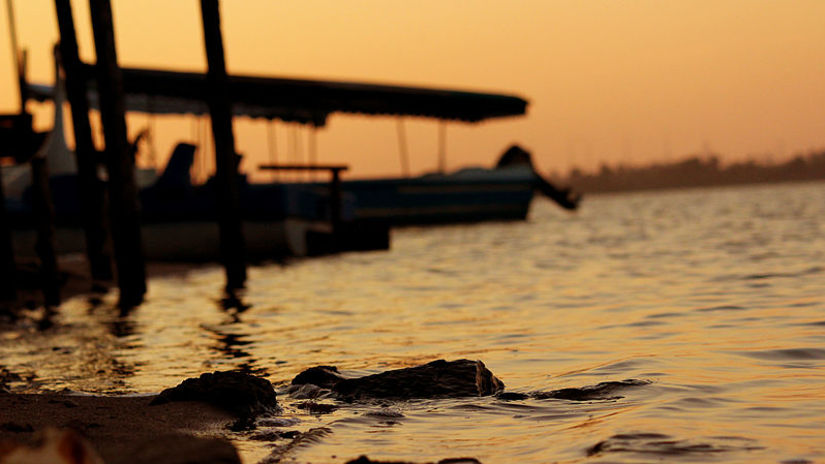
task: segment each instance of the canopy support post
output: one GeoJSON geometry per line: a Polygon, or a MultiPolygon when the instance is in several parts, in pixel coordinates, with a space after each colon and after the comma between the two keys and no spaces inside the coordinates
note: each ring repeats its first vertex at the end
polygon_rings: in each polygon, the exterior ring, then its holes
{"type": "MultiPolygon", "coordinates": [[[[2,272],[2,278],[0,278],[0,304],[15,301],[17,296],[16,289],[16,264],[14,259],[12,239],[11,240],[10,226],[5,207],[5,197],[2,182],[0,182],[0,272],[2,272]]],[[[0,314],[6,308],[0,305],[0,314]]]]}
{"type": "MultiPolygon", "coordinates": [[[[17,296],[16,287],[16,264],[14,259],[12,238],[11,237],[10,226],[5,207],[5,196],[2,183],[0,181],[0,271],[2,271],[2,279],[0,279],[0,301],[2,303],[15,301],[17,296]]],[[[12,57],[14,61],[15,68],[19,76],[20,70],[20,62],[16,34],[16,27],[13,10],[12,0],[6,0],[7,10],[12,49],[12,57]]],[[[21,100],[21,113],[25,111],[25,104],[21,100]]],[[[6,308],[0,306],[0,312],[6,308]]]]}
{"type": "Polygon", "coordinates": [[[138,207],[138,194],[134,169],[134,161],[130,153],[125,116],[125,108],[122,72],[118,64],[110,0],[89,0],[97,62],[96,66],[101,118],[105,140],[106,164],[109,180],[110,216],[118,285],[120,290],[119,305],[123,310],[142,303],[146,288],[146,275],[138,207]]]}
{"type": "Polygon", "coordinates": [[[35,247],[36,253],[40,261],[40,276],[45,308],[52,308],[60,305],[60,296],[58,276],[58,270],[54,240],[55,233],[54,224],[54,209],[49,182],[49,172],[45,156],[39,153],[31,159],[33,206],[37,224],[37,235],[35,247]]]}
{"type": "MultiPolygon", "coordinates": [[[[307,149],[308,165],[315,165],[317,162],[317,151],[316,128],[313,124],[308,127],[307,142],[307,149]]],[[[310,176],[313,183],[316,179],[315,172],[310,170],[310,176]]]]}
{"type": "Polygon", "coordinates": [[[26,58],[26,52],[19,49],[17,37],[16,21],[13,4],[13,0],[6,0],[7,9],[8,23],[10,35],[10,43],[12,50],[12,58],[14,62],[16,74],[18,79],[18,87],[20,99],[20,114],[26,114],[26,106],[27,94],[25,78],[26,58]]]}
{"type": "Polygon", "coordinates": [[[438,172],[442,174],[446,174],[446,121],[439,121],[438,140],[438,172]]]}
{"type": "Polygon", "coordinates": [[[226,289],[230,292],[243,288],[247,277],[245,245],[239,206],[238,175],[239,157],[236,152],[228,90],[228,80],[226,70],[218,0],[200,0],[207,61],[207,101],[210,112],[215,149],[216,177],[218,188],[220,251],[221,258],[226,274],[226,289]]]}
{"type": "Polygon", "coordinates": [[[55,0],[55,7],[60,35],[59,49],[61,65],[64,71],[67,96],[70,105],[75,143],[75,156],[78,172],[78,195],[81,200],[86,246],[86,254],[93,281],[111,281],[113,277],[111,257],[105,249],[105,243],[109,233],[105,224],[105,186],[97,174],[96,149],[94,144],[89,116],[89,108],[86,92],[86,79],[82,72],[70,0],[55,0]]]}
{"type": "Polygon", "coordinates": [[[405,177],[410,177],[408,148],[405,128],[403,119],[400,116],[397,120],[397,131],[399,151],[402,174],[405,177]]]}
{"type": "MultiPolygon", "coordinates": [[[[277,134],[276,133],[275,120],[265,122],[267,125],[267,141],[269,156],[270,164],[278,164],[277,134]]],[[[274,181],[277,176],[277,171],[273,170],[271,176],[274,181]]]]}

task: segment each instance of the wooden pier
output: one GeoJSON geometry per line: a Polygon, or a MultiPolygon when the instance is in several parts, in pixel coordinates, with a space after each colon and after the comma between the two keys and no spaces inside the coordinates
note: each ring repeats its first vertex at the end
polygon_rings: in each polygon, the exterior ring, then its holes
{"type": "MultiPolygon", "coordinates": [[[[81,63],[70,0],[54,0],[60,34],[60,61],[65,77],[76,143],[78,193],[89,265],[94,280],[103,281],[115,274],[123,308],[142,303],[146,290],[145,260],[134,161],[126,135],[125,111],[204,115],[208,107],[215,149],[216,176],[199,191],[214,195],[214,205],[186,219],[217,229],[219,254],[226,276],[226,288],[229,292],[246,285],[247,237],[252,250],[252,232],[245,238],[242,220],[248,205],[239,204],[248,187],[242,184],[231,119],[238,116],[284,121],[322,127],[332,113],[392,116],[412,116],[439,119],[439,170],[445,170],[446,132],[442,121],[478,122],[492,118],[524,115],[528,102],[519,96],[455,90],[327,80],[227,75],[218,0],[200,0],[207,73],[121,68],[118,61],[110,0],[89,0],[97,62],[92,65],[81,63]],[[88,111],[100,110],[106,149],[102,155],[94,149],[88,111]],[[96,176],[101,164],[105,165],[109,178],[105,186],[96,176]],[[155,97],[164,99],[163,111],[156,111],[152,102],[155,97]],[[113,261],[105,249],[108,242],[114,246],[113,261]]],[[[312,212],[264,211],[267,221],[293,214],[290,219],[310,220],[321,226],[315,233],[320,250],[336,251],[377,249],[389,247],[388,223],[378,218],[344,218],[341,174],[347,166],[274,164],[262,169],[328,171],[331,175],[329,189],[311,187],[319,205],[318,195],[329,195],[329,227],[312,212]]],[[[8,222],[0,225],[0,269],[15,269],[8,242],[8,222]]],[[[21,77],[21,100],[54,98],[40,86],[27,87],[21,77]]],[[[298,190],[273,184],[263,200],[256,200],[256,205],[279,204],[277,192],[298,190]]],[[[406,175],[410,170],[405,147],[402,152],[402,166],[406,175]]],[[[403,126],[399,122],[399,142],[402,148],[407,144],[403,126]]],[[[166,216],[178,220],[176,211],[163,211],[166,216]]]]}
{"type": "MultiPolygon", "coordinates": [[[[146,292],[146,277],[134,160],[127,137],[122,70],[118,62],[110,0],[89,0],[95,49],[97,58],[93,76],[88,76],[80,60],[70,0],[55,0],[55,10],[60,33],[59,60],[65,75],[75,137],[79,197],[82,204],[87,256],[92,279],[97,282],[112,279],[111,259],[104,248],[109,236],[114,248],[114,267],[119,293],[119,307],[128,308],[141,304],[146,292]],[[99,156],[93,144],[86,91],[88,79],[94,79],[98,93],[105,145],[104,162],[108,177],[108,188],[98,179],[99,156]],[[104,206],[108,202],[108,221],[112,229],[107,231],[104,206]]],[[[246,278],[246,256],[238,202],[238,157],[235,150],[218,0],[201,0],[201,6],[208,71],[208,90],[206,99],[209,106],[216,152],[221,260],[226,270],[226,288],[230,291],[244,287],[246,278]]],[[[49,187],[48,167],[43,159],[32,160],[33,190],[39,235],[37,247],[47,306],[60,304],[54,243],[54,208],[49,187]]],[[[27,91],[24,60],[17,46],[12,0],[7,0],[12,44],[20,83],[21,109],[19,118],[1,118],[16,123],[3,132],[3,151],[21,151],[7,142],[11,139],[31,138],[31,117],[26,113],[27,91]],[[23,123],[27,115],[28,127],[23,123]]],[[[0,269],[3,273],[0,279],[0,301],[13,301],[16,297],[16,267],[4,192],[0,184],[0,269]]]]}

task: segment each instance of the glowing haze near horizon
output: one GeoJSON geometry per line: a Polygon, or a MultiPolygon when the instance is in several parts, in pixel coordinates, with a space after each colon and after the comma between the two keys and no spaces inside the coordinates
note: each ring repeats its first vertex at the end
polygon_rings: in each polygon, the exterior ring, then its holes
{"type": "MultiPolygon", "coordinates": [[[[541,170],[563,172],[575,165],[591,170],[601,163],[640,163],[672,159],[713,150],[729,162],[749,157],[778,159],[825,146],[825,27],[825,2],[814,0],[764,1],[531,1],[320,1],[286,2],[223,0],[221,6],[227,65],[230,73],[385,82],[516,94],[530,100],[527,117],[498,119],[475,125],[449,123],[447,133],[448,167],[492,163],[506,146],[516,141],[532,151],[541,170]]],[[[195,0],[113,1],[120,65],[185,70],[205,70],[199,2],[195,0]]],[[[333,115],[317,134],[318,161],[350,163],[352,175],[365,176],[400,173],[395,118],[333,115]]],[[[29,49],[29,78],[37,82],[52,82],[51,46],[58,38],[52,0],[14,1],[20,46],[29,49]]],[[[405,122],[413,172],[435,168],[438,124],[433,120],[406,118],[405,122]]],[[[151,123],[156,131],[155,143],[161,163],[176,140],[192,140],[193,117],[129,117],[131,134],[151,123]]],[[[269,159],[266,123],[239,118],[235,125],[238,150],[246,155],[245,170],[269,159]]],[[[0,40],[0,112],[18,109],[5,7],[0,40]]],[[[306,157],[309,132],[275,124],[279,158],[286,161],[299,150],[306,157]],[[297,151],[293,137],[300,137],[297,151]]],[[[94,61],[87,2],[73,1],[82,58],[94,61]]],[[[31,103],[39,128],[50,126],[50,108],[31,103]]]]}

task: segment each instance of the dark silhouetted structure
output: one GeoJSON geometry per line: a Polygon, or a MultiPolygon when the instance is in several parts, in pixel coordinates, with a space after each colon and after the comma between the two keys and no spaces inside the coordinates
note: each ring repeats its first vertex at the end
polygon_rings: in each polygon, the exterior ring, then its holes
{"type": "Polygon", "coordinates": [[[60,35],[60,62],[65,74],[67,96],[71,109],[78,177],[78,193],[82,210],[87,256],[93,280],[108,281],[112,279],[111,258],[105,250],[105,242],[108,235],[104,220],[105,210],[105,187],[97,174],[96,150],[94,146],[88,113],[89,109],[87,97],[84,70],[80,60],[70,0],[55,0],[55,6],[60,35]]]}
{"type": "Polygon", "coordinates": [[[734,163],[726,166],[715,156],[701,157],[695,156],[667,163],[657,163],[641,166],[616,165],[612,166],[604,165],[597,172],[587,173],[577,169],[572,170],[565,181],[582,192],[612,192],[701,187],[818,180],[825,179],[825,150],[804,155],[800,154],[787,161],[776,163],[760,163],[752,160],[734,163]]]}
{"type": "Polygon", "coordinates": [[[536,188],[546,196],[554,201],[560,206],[569,210],[575,210],[578,206],[581,196],[572,192],[568,189],[558,188],[538,173],[535,168],[530,153],[518,145],[512,145],[502,154],[496,166],[499,168],[507,166],[522,165],[530,166],[536,178],[536,188]]]}
{"type": "Polygon", "coordinates": [[[100,110],[106,147],[106,164],[108,176],[110,216],[118,285],[120,292],[119,303],[120,307],[132,307],[140,304],[146,291],[146,277],[143,256],[137,196],[137,188],[134,175],[134,159],[130,156],[126,130],[125,111],[121,72],[118,66],[111,7],[109,0],[90,0],[90,7],[97,60],[97,82],[100,99],[100,110]]]}
{"type": "Polygon", "coordinates": [[[56,306],[60,304],[60,296],[58,276],[58,269],[54,241],[54,211],[49,182],[49,172],[45,157],[36,155],[31,161],[33,200],[33,207],[37,221],[37,232],[36,251],[40,261],[40,267],[39,271],[44,297],[45,306],[56,306]]]}
{"type": "Polygon", "coordinates": [[[5,197],[3,189],[2,182],[0,182],[0,302],[7,301],[12,301],[16,299],[16,266],[14,258],[8,217],[7,217],[5,205],[5,197]]]}
{"type": "Polygon", "coordinates": [[[235,151],[235,145],[227,82],[222,35],[220,27],[220,16],[218,0],[201,0],[202,17],[208,69],[207,74],[207,102],[209,107],[215,146],[216,168],[216,176],[218,187],[218,205],[221,260],[226,270],[226,290],[240,289],[244,286],[246,278],[245,244],[242,228],[239,204],[238,181],[238,168],[239,158],[235,151]]]}

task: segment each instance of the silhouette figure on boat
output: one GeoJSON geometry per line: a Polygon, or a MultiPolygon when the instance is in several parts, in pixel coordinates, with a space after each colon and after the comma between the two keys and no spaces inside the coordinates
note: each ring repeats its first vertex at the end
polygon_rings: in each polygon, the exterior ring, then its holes
{"type": "Polygon", "coordinates": [[[582,195],[574,193],[568,188],[558,188],[549,181],[543,177],[536,170],[530,153],[515,143],[507,149],[501,156],[496,166],[498,168],[520,165],[526,165],[531,168],[536,178],[536,186],[539,191],[562,207],[569,210],[576,210],[582,195]]]}

